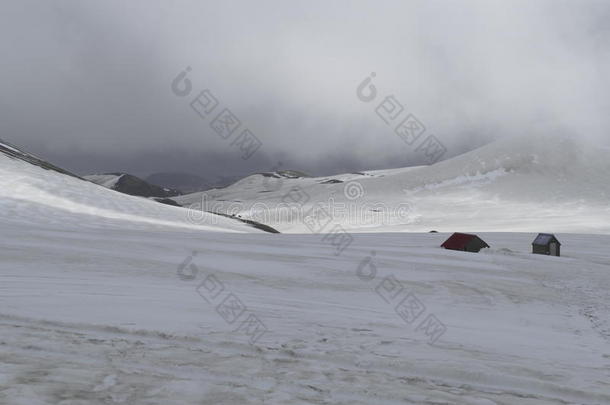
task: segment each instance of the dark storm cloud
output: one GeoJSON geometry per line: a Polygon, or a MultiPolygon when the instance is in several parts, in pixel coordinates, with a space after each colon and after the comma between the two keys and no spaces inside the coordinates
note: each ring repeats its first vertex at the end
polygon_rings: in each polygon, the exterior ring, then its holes
{"type": "Polygon", "coordinates": [[[569,132],[599,139],[608,139],[609,8],[605,1],[195,1],[4,1],[0,6],[1,93],[0,106],[1,137],[38,153],[80,173],[123,170],[142,175],[158,171],[188,171],[210,176],[243,174],[278,167],[299,169],[315,174],[400,166],[419,161],[417,154],[374,114],[375,104],[392,94],[449,148],[447,156],[458,154],[497,138],[526,133],[569,132]],[[190,98],[177,98],[170,89],[171,80],[189,65],[194,91],[210,89],[224,107],[229,107],[264,144],[252,158],[244,160],[234,146],[214,133],[189,107],[190,98]],[[370,105],[357,100],[356,87],[373,71],[380,98],[370,105]]]}

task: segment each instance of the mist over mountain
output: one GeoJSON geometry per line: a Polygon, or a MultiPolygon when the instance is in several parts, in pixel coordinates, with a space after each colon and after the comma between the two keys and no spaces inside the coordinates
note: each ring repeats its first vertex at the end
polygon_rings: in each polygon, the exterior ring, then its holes
{"type": "Polygon", "coordinates": [[[141,177],[160,172],[192,173],[214,183],[216,176],[234,177],[251,173],[295,168],[316,175],[427,164],[415,144],[406,144],[394,131],[406,114],[411,114],[446,147],[444,160],[497,140],[529,133],[566,133],[607,143],[609,137],[610,81],[610,5],[603,1],[413,1],[328,1],[291,2],[268,0],[261,2],[183,1],[175,8],[162,1],[45,2],[28,0],[1,2],[0,9],[0,47],[3,51],[2,108],[3,137],[78,174],[125,172],[141,177]],[[211,128],[212,120],[226,108],[242,123],[231,138],[224,139],[211,128]],[[207,88],[219,104],[209,117],[199,117],[190,104],[207,88]],[[246,160],[235,141],[246,128],[262,142],[260,148],[246,160]],[[396,122],[383,122],[379,105],[391,95],[404,110],[396,122]],[[363,102],[355,92],[372,73],[377,96],[372,102],[363,102]],[[173,80],[189,68],[190,94],[178,97],[172,90],[173,80]]]}
{"type": "Polygon", "coordinates": [[[197,175],[190,173],[168,172],[164,172],[162,173],[154,173],[146,177],[147,182],[163,187],[175,189],[179,190],[183,193],[188,193],[205,190],[216,187],[224,187],[234,180],[230,179],[223,179],[209,180],[197,175]]]}

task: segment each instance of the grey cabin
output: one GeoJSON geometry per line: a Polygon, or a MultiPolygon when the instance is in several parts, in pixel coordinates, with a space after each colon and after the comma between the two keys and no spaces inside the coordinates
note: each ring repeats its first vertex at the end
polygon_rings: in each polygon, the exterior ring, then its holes
{"type": "Polygon", "coordinates": [[[541,233],[536,238],[532,244],[533,248],[533,254],[538,254],[554,256],[560,256],[560,250],[561,244],[558,240],[553,234],[549,234],[541,233]]]}

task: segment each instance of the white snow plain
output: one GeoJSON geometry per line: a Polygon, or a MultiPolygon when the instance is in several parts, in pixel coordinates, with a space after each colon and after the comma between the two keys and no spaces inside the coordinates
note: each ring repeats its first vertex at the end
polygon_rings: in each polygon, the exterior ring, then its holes
{"type": "MultiPolygon", "coordinates": [[[[581,223],[581,233],[559,233],[563,258],[532,255],[530,245],[536,233],[479,233],[493,248],[478,254],[449,251],[438,248],[449,233],[352,233],[352,243],[339,253],[333,239],[323,234],[267,234],[227,218],[201,213],[197,221],[189,220],[184,210],[125,195],[0,155],[0,403],[13,405],[184,404],[610,404],[610,236],[590,234],[607,229],[608,223],[587,222],[589,212],[577,211],[562,224],[553,216],[538,218],[539,231],[581,223]]],[[[455,216],[441,228],[487,228],[485,219],[455,216]]],[[[603,199],[590,189],[583,204],[602,205],[603,199]]],[[[432,188],[438,209],[452,197],[432,188]]],[[[572,197],[558,193],[549,200],[553,209],[572,197]]],[[[605,222],[602,208],[596,222],[605,222]]],[[[529,213],[520,226],[530,225],[529,213]]],[[[437,185],[449,179],[439,175],[437,185]]]]}

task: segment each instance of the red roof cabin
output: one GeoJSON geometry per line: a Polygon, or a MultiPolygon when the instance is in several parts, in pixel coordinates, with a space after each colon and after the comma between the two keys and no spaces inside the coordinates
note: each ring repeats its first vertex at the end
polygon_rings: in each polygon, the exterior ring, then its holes
{"type": "Polygon", "coordinates": [[[454,233],[451,237],[444,242],[441,246],[446,249],[453,250],[471,252],[478,253],[481,249],[490,247],[489,245],[476,235],[460,233],[454,233]]]}

